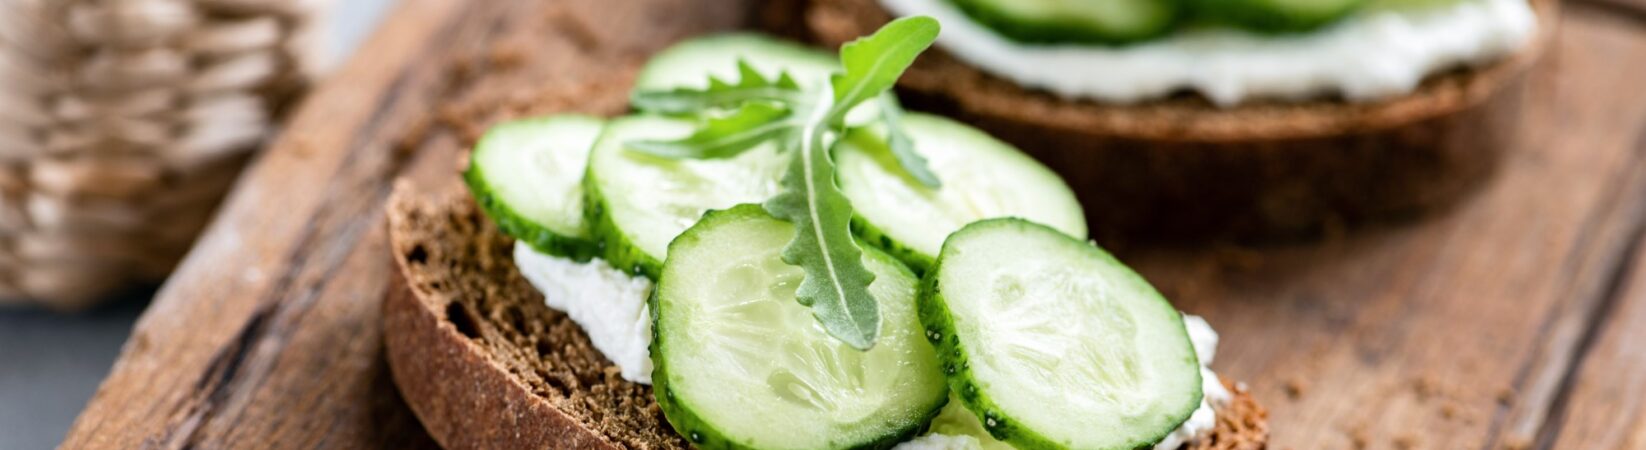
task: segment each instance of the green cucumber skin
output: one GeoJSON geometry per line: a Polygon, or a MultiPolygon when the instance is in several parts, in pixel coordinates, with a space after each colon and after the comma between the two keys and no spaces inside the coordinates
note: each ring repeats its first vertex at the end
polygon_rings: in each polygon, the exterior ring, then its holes
{"type": "Polygon", "coordinates": [[[647,254],[631,241],[615,223],[610,214],[603,195],[599,191],[595,172],[587,169],[583,181],[585,200],[585,216],[590,228],[591,235],[595,237],[596,254],[613,266],[631,275],[642,276],[656,281],[662,274],[662,262],[647,254]]]}
{"type": "Polygon", "coordinates": [[[997,412],[1001,409],[988,397],[979,392],[978,383],[972,374],[968,357],[963,344],[959,342],[951,316],[941,293],[937,275],[940,271],[942,262],[940,258],[923,277],[917,300],[918,315],[924,327],[928,342],[932,344],[940,360],[950,390],[976,415],[990,435],[1019,449],[1027,450],[1040,449],[1062,449],[1045,437],[1005,419],[997,412]]]}
{"type": "MultiPolygon", "coordinates": [[[[675,432],[689,441],[694,448],[706,450],[761,450],[726,438],[727,434],[718,430],[695,414],[692,409],[681,404],[675,397],[669,383],[667,364],[657,364],[653,370],[653,394],[666,419],[675,432]]],[[[886,450],[920,435],[948,402],[946,390],[942,399],[909,428],[900,433],[869,442],[853,444],[839,448],[843,450],[886,450]]],[[[656,289],[647,300],[651,316],[653,340],[649,350],[655,355],[668,345],[658,329],[660,303],[656,289]]]]}
{"type": "MultiPolygon", "coordinates": [[[[652,377],[654,397],[668,422],[675,432],[689,441],[694,448],[703,449],[738,449],[747,448],[726,438],[727,434],[720,431],[701,419],[692,409],[684,406],[676,398],[670,385],[667,364],[654,364],[652,377]]],[[[659,355],[667,347],[667,343],[659,326],[662,308],[658,289],[654,289],[647,299],[653,338],[649,346],[649,352],[654,355],[659,355]]]]}
{"type": "MultiPolygon", "coordinates": [[[[917,299],[917,313],[925,330],[928,342],[932,344],[939,359],[950,389],[977,416],[991,436],[1021,450],[1067,450],[1066,446],[1009,419],[1001,412],[1001,408],[989,397],[980,391],[980,384],[971,371],[968,353],[958,338],[951,314],[944,299],[939,281],[943,259],[941,255],[922,279],[917,299]]],[[[1063,235],[1053,228],[1017,218],[996,218],[973,222],[955,233],[960,233],[971,227],[1010,225],[1039,228],[1063,235]]],[[[1133,450],[1148,450],[1174,430],[1168,429],[1159,436],[1134,446],[1133,450]]],[[[1202,401],[1203,392],[1197,392],[1193,403],[1197,405],[1202,401]]],[[[1185,422],[1193,412],[1192,408],[1177,423],[1185,422]]],[[[1082,245],[1090,244],[1067,238],[1082,245]]]]}
{"type": "MultiPolygon", "coordinates": [[[[1073,205],[1078,208],[1079,204],[1072,190],[1057,173],[1010,144],[999,141],[986,133],[950,118],[920,113],[909,113],[904,120],[902,127],[910,133],[913,140],[926,133],[946,132],[952,134],[963,132],[975,133],[986,138],[989,146],[997,145],[1007,154],[990,156],[1027,161],[1034,167],[1029,171],[1038,171],[1048,179],[1054,180],[1073,205]]],[[[887,230],[897,230],[896,227],[877,225],[864,213],[864,209],[854,206],[855,212],[851,221],[851,231],[862,240],[896,257],[918,275],[923,276],[933,265],[937,256],[935,250],[929,254],[902,241],[887,230]]],[[[1088,234],[1084,211],[1076,211],[1075,216],[1080,217],[1079,223],[1069,227],[1065,232],[1084,239],[1088,234]]],[[[849,185],[852,177],[843,169],[837,169],[836,183],[844,187],[849,185]]],[[[853,151],[844,143],[835,147],[836,162],[840,164],[840,153],[853,151]]],[[[1021,217],[1032,214],[1024,210],[1008,216],[1021,217]]],[[[855,138],[856,131],[841,141],[855,138]]],[[[888,155],[870,158],[893,158],[888,155]]],[[[910,184],[918,182],[908,179],[910,184]]],[[[991,149],[990,154],[998,153],[991,149]]]]}
{"type": "Polygon", "coordinates": [[[935,263],[935,259],[916,250],[900,243],[871,223],[861,215],[854,214],[850,223],[852,232],[858,237],[860,246],[874,248],[884,252],[894,257],[917,276],[924,276],[935,263]]]}
{"type": "Polygon", "coordinates": [[[471,165],[464,174],[464,178],[475,201],[505,234],[529,245],[535,250],[549,255],[568,258],[580,262],[587,262],[598,254],[597,244],[589,240],[561,235],[553,232],[517,214],[493,194],[485,184],[483,171],[476,165],[471,165]]]}
{"type": "Polygon", "coordinates": [[[1005,37],[1018,42],[1045,44],[1076,43],[1087,44],[1120,45],[1150,40],[1170,33],[1186,15],[1185,0],[1158,0],[1167,4],[1174,12],[1171,17],[1152,27],[1139,31],[1122,32],[1118,31],[1096,31],[1087,26],[1073,25],[1051,21],[1036,21],[1010,18],[990,5],[988,1],[1011,1],[1007,0],[951,0],[952,4],[965,12],[968,17],[1005,37]]]}
{"type": "MultiPolygon", "coordinates": [[[[653,370],[653,394],[666,419],[677,433],[688,440],[696,448],[706,450],[761,450],[729,439],[727,435],[703,420],[689,407],[680,403],[669,384],[668,365],[659,358],[653,370]]],[[[947,404],[948,392],[944,391],[913,426],[901,432],[868,442],[848,444],[838,448],[842,450],[886,450],[920,435],[947,404]]],[[[760,205],[742,204],[723,210],[713,210],[706,213],[699,223],[671,241],[670,246],[687,245],[697,239],[692,229],[714,221],[733,220],[749,217],[771,217],[760,205]]],[[[653,338],[648,350],[654,355],[662,355],[668,344],[665,335],[659,326],[663,308],[660,296],[661,288],[654,288],[648,299],[653,338]]],[[[864,244],[864,256],[878,258],[904,270],[913,278],[913,272],[890,256],[864,244]]]]}
{"type": "Polygon", "coordinates": [[[535,250],[549,255],[568,258],[580,262],[586,262],[599,254],[597,243],[588,239],[556,233],[526,218],[513,210],[493,192],[488,184],[485,172],[479,165],[471,162],[463,174],[463,179],[475,201],[482,209],[499,227],[504,233],[531,246],[535,250]]]}
{"type": "Polygon", "coordinates": [[[1194,0],[1194,10],[1197,16],[1211,21],[1231,24],[1254,32],[1280,34],[1309,32],[1338,21],[1348,16],[1366,4],[1366,0],[1346,0],[1337,8],[1321,13],[1305,13],[1291,10],[1284,6],[1274,4],[1269,0],[1194,0]]]}

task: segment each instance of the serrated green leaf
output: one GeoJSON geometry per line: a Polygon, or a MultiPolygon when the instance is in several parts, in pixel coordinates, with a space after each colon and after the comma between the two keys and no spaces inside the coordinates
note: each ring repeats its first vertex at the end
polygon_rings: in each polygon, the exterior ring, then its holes
{"type": "Polygon", "coordinates": [[[827,147],[830,138],[843,132],[845,115],[855,107],[877,97],[885,97],[882,116],[888,131],[888,144],[899,163],[918,181],[934,188],[940,183],[900,126],[901,109],[890,95],[885,94],[917,56],[932,44],[940,28],[936,20],[925,16],[896,19],[874,34],[845,45],[840,52],[844,72],[830,76],[829,90],[805,91],[785,72],[772,79],[766,78],[745,61],[739,61],[736,83],[710,76],[708,88],[638,93],[631,99],[636,108],[654,112],[708,116],[707,122],[689,137],[672,141],[644,141],[627,143],[632,150],[665,158],[727,158],[769,141],[778,141],[790,152],[791,163],[780,184],[781,192],[763,205],[773,216],[793,223],[797,237],[783,249],[783,261],[801,267],[806,274],[796,293],[798,303],[810,307],[822,327],[836,338],[859,350],[870,350],[877,339],[881,320],[879,305],[868,289],[875,276],[862,262],[862,252],[851,234],[852,205],[835,183],[835,167],[827,147]],[[713,111],[734,110],[730,115],[712,116],[713,111]]]}
{"type": "Polygon", "coordinates": [[[886,125],[888,146],[901,167],[912,177],[927,187],[935,189],[941,187],[941,181],[930,168],[926,159],[915,151],[913,142],[902,128],[900,122],[903,111],[895,96],[887,95],[882,96],[882,116],[886,125]]]}
{"type": "Polygon", "coordinates": [[[739,81],[733,84],[711,76],[706,89],[682,88],[659,91],[640,91],[631,96],[631,103],[636,109],[670,115],[695,114],[711,110],[736,108],[745,103],[759,101],[793,104],[802,100],[802,90],[797,82],[786,72],[780,72],[775,80],[767,78],[743,59],[738,61],[739,81]]]}
{"type": "Polygon", "coordinates": [[[923,16],[912,16],[893,20],[872,35],[852,41],[841,48],[840,55],[844,72],[833,75],[830,80],[834,93],[834,102],[828,116],[831,121],[839,120],[854,107],[877,96],[891,88],[917,57],[934,42],[940,30],[939,22],[935,19],[923,16]]]}
{"type": "Polygon", "coordinates": [[[738,67],[740,80],[737,86],[745,88],[756,87],[772,87],[799,92],[801,86],[785,71],[779,71],[777,79],[769,80],[744,59],[738,59],[738,67]]]}
{"type": "Polygon", "coordinates": [[[875,276],[862,262],[862,252],[853,239],[849,226],[853,210],[850,202],[834,183],[834,164],[825,146],[827,126],[815,120],[792,141],[794,158],[781,182],[781,193],[764,204],[765,209],[775,217],[792,222],[796,229],[796,236],[783,250],[782,257],[786,263],[801,267],[806,274],[796,293],[798,303],[812,308],[815,317],[831,335],[853,347],[865,351],[872,348],[878,336],[881,320],[879,305],[868,289],[875,276]]]}
{"type": "Polygon", "coordinates": [[[777,87],[734,88],[715,91],[710,91],[687,89],[679,89],[664,91],[650,91],[638,92],[631,97],[631,105],[639,110],[669,115],[686,115],[721,109],[732,109],[749,102],[768,102],[793,103],[793,98],[798,96],[799,92],[777,87]]]}
{"type": "Polygon", "coordinates": [[[691,135],[683,139],[666,141],[633,141],[626,144],[630,150],[658,157],[674,159],[712,159],[733,157],[758,145],[790,132],[796,126],[790,118],[790,111],[782,105],[766,102],[748,102],[730,115],[708,118],[705,124],[691,135]]]}

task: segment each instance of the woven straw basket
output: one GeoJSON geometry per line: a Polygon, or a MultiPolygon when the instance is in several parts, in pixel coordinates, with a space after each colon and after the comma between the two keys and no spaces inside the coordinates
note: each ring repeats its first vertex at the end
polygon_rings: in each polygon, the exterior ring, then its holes
{"type": "Polygon", "coordinates": [[[270,131],[277,110],[305,86],[315,53],[309,39],[319,4],[308,0],[0,0],[0,303],[38,303],[58,310],[82,309],[126,284],[158,280],[167,274],[190,245],[249,155],[270,131]]]}

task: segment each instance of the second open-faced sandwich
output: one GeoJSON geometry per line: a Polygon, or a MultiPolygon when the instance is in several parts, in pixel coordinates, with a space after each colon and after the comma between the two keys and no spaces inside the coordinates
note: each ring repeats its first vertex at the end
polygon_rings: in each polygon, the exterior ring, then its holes
{"type": "Polygon", "coordinates": [[[405,399],[436,438],[449,448],[970,449],[1261,449],[1267,441],[1265,412],[1237,385],[1209,370],[1218,338],[1205,320],[1179,312],[1142,278],[1088,240],[1084,209],[1060,177],[1014,147],[953,119],[902,111],[887,90],[939,33],[936,20],[917,17],[899,20],[841,50],[839,59],[803,46],[748,34],[699,37],[656,55],[638,77],[632,115],[611,119],[566,115],[523,120],[496,126],[475,146],[465,178],[486,222],[467,202],[398,198],[390,210],[391,236],[401,277],[385,305],[389,360],[405,399]]]}
{"type": "Polygon", "coordinates": [[[791,20],[821,44],[838,45],[900,16],[930,15],[945,26],[935,48],[912,67],[899,86],[912,107],[956,116],[1026,150],[1062,174],[1087,203],[1095,231],[1136,235],[1281,234],[1314,229],[1326,224],[1423,212],[1454,202],[1485,178],[1503,150],[1515,144],[1519,110],[1517,82],[1552,34],[1557,6],[1552,0],[783,0],[791,20]]]}

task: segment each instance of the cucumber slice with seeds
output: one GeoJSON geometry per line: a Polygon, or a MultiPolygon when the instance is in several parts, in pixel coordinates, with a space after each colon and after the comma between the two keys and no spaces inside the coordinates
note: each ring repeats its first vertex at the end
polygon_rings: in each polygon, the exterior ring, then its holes
{"type": "Polygon", "coordinates": [[[598,252],[584,220],[581,181],[590,149],[604,125],[603,119],[578,115],[560,115],[502,123],[490,129],[477,143],[464,178],[477,202],[505,233],[544,253],[585,262],[598,252]]]}
{"type": "Polygon", "coordinates": [[[951,393],[949,402],[932,421],[929,427],[929,433],[953,436],[968,436],[978,440],[978,450],[1016,450],[1012,446],[991,436],[977,417],[971,411],[967,409],[963,401],[951,393]]]}
{"type": "MultiPolygon", "coordinates": [[[[814,88],[827,82],[830,74],[840,69],[837,57],[833,54],[792,42],[754,33],[731,33],[696,38],[678,43],[652,57],[642,69],[637,77],[634,92],[690,88],[701,89],[707,87],[710,75],[732,84],[739,80],[738,61],[745,61],[764,77],[774,79],[781,73],[788,73],[799,85],[814,88]]],[[[853,109],[846,118],[848,124],[866,124],[878,118],[880,107],[874,102],[867,102],[853,109]]]]}
{"type": "Polygon", "coordinates": [[[935,269],[924,280],[919,306],[922,321],[941,358],[951,388],[992,435],[1021,449],[1070,449],[1125,450],[1143,448],[1160,441],[1191,416],[1203,395],[1198,361],[1180,314],[1140,277],[1094,245],[1067,236],[1051,228],[1018,219],[992,219],[971,224],[947,238],[935,269]]]}
{"type": "Polygon", "coordinates": [[[1170,31],[1178,19],[1183,8],[1180,0],[952,0],[954,4],[978,22],[1013,40],[1036,43],[1087,43],[1120,44],[1148,39],[1170,31]]]}
{"type": "MultiPolygon", "coordinates": [[[[584,182],[589,201],[586,213],[601,247],[600,255],[618,268],[655,278],[659,274],[669,241],[698,220],[705,211],[741,204],[762,202],[779,192],[777,183],[789,160],[769,143],[731,159],[667,160],[628,152],[623,143],[644,139],[671,139],[689,135],[695,122],[656,115],[642,115],[617,120],[595,145],[584,182]]],[[[757,34],[740,33],[709,36],[683,41],[655,55],[638,74],[635,91],[706,87],[710,75],[729,82],[738,81],[738,61],[745,61],[768,78],[785,71],[801,85],[823,84],[838,65],[836,58],[819,50],[757,34]]],[[[853,110],[846,119],[850,123],[867,123],[879,115],[879,105],[871,101],[853,110]]]]}
{"type": "Polygon", "coordinates": [[[695,123],[689,120],[640,115],[612,120],[591,150],[584,182],[588,218],[594,236],[600,239],[601,256],[615,267],[654,279],[660,274],[670,241],[698,221],[706,211],[727,208],[738,204],[763,202],[779,192],[778,182],[790,159],[772,143],[763,144],[734,158],[675,160],[655,157],[628,150],[626,143],[635,141],[676,139],[691,134],[695,123]]]}
{"type": "Polygon", "coordinates": [[[915,113],[907,115],[900,123],[937,177],[945,183],[938,189],[928,188],[907,175],[887,148],[882,129],[863,129],[848,136],[835,150],[839,184],[856,211],[854,227],[865,240],[899,257],[920,274],[932,265],[945,237],[967,224],[986,218],[1019,217],[1050,225],[1067,234],[1083,239],[1088,235],[1083,210],[1071,190],[1057,174],[1016,149],[976,129],[940,116],[915,113]]]}
{"type": "Polygon", "coordinates": [[[712,212],[673,242],[651,305],[655,328],[653,344],[655,396],[673,428],[700,449],[819,449],[886,448],[919,432],[945,403],[948,394],[932,347],[925,343],[915,308],[917,278],[893,258],[865,247],[865,265],[877,275],[869,289],[880,303],[882,329],[875,347],[864,353],[823,332],[810,309],[795,302],[795,291],[804,273],[781,260],[781,251],[795,234],[792,224],[772,218],[757,205],[742,205],[729,210],[712,212]]]}

